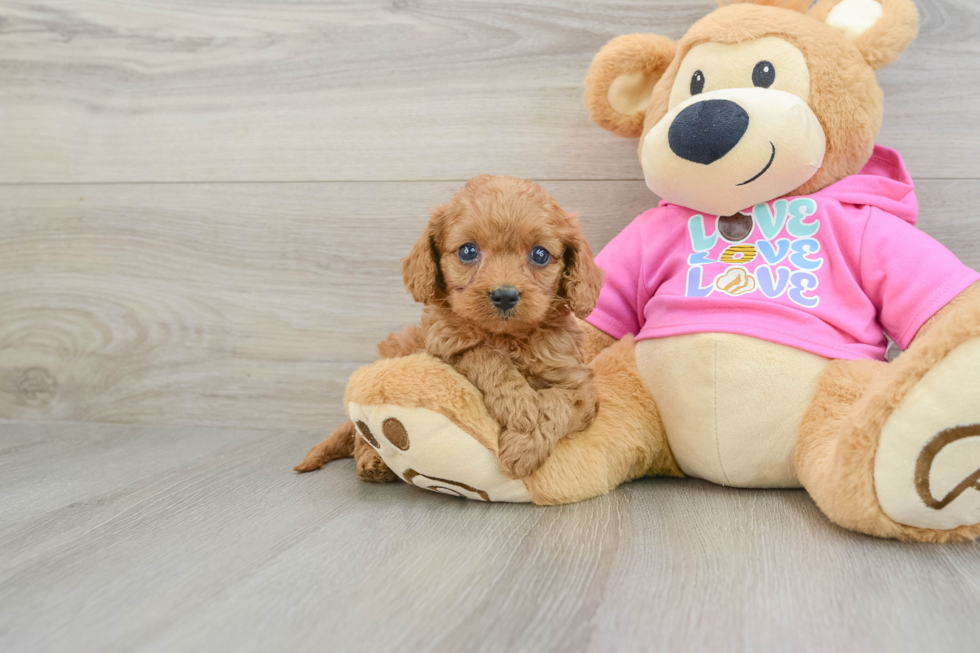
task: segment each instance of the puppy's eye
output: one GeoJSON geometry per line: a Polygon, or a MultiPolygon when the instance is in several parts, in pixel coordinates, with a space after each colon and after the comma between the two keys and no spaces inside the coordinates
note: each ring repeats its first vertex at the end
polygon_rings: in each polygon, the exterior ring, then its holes
{"type": "Polygon", "coordinates": [[[767,88],[771,87],[775,80],[776,73],[774,65],[767,61],[760,61],[754,68],[752,76],[753,83],[756,87],[767,88]]]}
{"type": "Polygon", "coordinates": [[[462,262],[467,263],[475,261],[479,255],[479,249],[475,243],[466,243],[458,249],[458,257],[462,262]]]}
{"type": "Polygon", "coordinates": [[[702,93],[705,85],[705,75],[699,70],[693,74],[690,86],[690,92],[692,96],[702,93]]]}
{"type": "Polygon", "coordinates": [[[537,265],[544,266],[551,260],[551,254],[546,249],[540,246],[536,246],[531,250],[530,257],[531,262],[537,265]]]}

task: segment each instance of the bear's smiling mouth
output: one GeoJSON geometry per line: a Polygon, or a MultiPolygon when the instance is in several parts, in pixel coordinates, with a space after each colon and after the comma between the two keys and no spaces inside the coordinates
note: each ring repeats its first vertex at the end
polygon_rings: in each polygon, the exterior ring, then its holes
{"type": "Polygon", "coordinates": [[[767,172],[772,165],[776,154],[776,149],[773,143],[769,142],[772,148],[772,153],[769,161],[763,169],[763,170],[754,176],[750,179],[737,185],[738,186],[743,186],[753,182],[759,178],[767,172]]]}

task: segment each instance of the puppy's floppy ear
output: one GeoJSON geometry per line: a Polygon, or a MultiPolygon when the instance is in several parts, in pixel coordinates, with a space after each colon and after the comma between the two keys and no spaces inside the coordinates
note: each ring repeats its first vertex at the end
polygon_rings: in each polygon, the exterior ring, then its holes
{"type": "Polygon", "coordinates": [[[810,11],[808,15],[842,31],[855,45],[869,65],[876,70],[894,61],[916,37],[918,32],[918,13],[912,0],[820,0],[810,11]]]}
{"type": "Polygon", "coordinates": [[[420,239],[416,242],[408,256],[403,259],[401,263],[403,280],[406,288],[417,302],[428,305],[446,296],[446,288],[439,261],[440,255],[438,241],[449,210],[449,205],[443,205],[432,210],[432,215],[420,239]]]}
{"type": "Polygon", "coordinates": [[[571,309],[578,317],[584,319],[594,310],[603,284],[604,273],[595,263],[591,249],[582,233],[575,215],[568,215],[569,219],[573,226],[571,237],[564,244],[564,270],[559,295],[566,298],[571,309]]]}
{"type": "Polygon", "coordinates": [[[665,72],[676,54],[676,44],[666,37],[650,34],[632,34],[618,37],[612,40],[595,56],[588,73],[586,81],[585,102],[589,110],[591,119],[600,126],[621,136],[635,138],[641,136],[646,111],[651,102],[653,87],[665,72]]]}

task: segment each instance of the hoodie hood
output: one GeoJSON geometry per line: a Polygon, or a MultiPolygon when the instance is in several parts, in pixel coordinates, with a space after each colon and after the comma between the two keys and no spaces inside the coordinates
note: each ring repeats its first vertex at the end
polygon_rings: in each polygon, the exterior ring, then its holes
{"type": "Polygon", "coordinates": [[[861,206],[873,206],[915,225],[918,217],[918,205],[913,182],[900,154],[894,150],[877,144],[868,162],[858,174],[849,176],[813,194],[812,197],[831,198],[843,203],[861,206]]]}
{"type": "MultiPolygon", "coordinates": [[[[873,206],[902,219],[912,225],[916,225],[918,214],[918,205],[913,182],[900,154],[894,150],[877,144],[873,150],[872,156],[862,170],[812,194],[810,197],[832,199],[844,204],[859,206],[873,206]]],[[[658,207],[680,206],[662,199],[658,207]]]]}

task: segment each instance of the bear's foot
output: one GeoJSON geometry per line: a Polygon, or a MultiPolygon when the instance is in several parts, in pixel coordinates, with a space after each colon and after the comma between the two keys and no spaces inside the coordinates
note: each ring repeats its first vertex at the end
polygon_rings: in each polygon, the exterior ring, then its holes
{"type": "Polygon", "coordinates": [[[522,482],[505,477],[501,474],[496,456],[488,449],[442,414],[425,408],[384,405],[362,406],[352,402],[348,406],[349,414],[364,439],[378,454],[392,472],[407,483],[425,489],[449,495],[481,501],[514,502],[529,502],[530,498],[527,488],[522,482]]]}
{"type": "Polygon", "coordinates": [[[479,501],[510,502],[531,502],[531,496],[524,482],[506,477],[501,473],[497,452],[498,424],[489,416],[479,392],[451,367],[425,354],[415,354],[407,357],[381,360],[356,372],[348,385],[346,399],[349,416],[364,441],[394,475],[408,483],[424,489],[479,501]]]}
{"type": "Polygon", "coordinates": [[[905,395],[882,427],[874,462],[874,485],[880,507],[887,516],[900,524],[924,529],[949,530],[980,523],[980,339],[973,338],[958,346],[924,375],[905,395]]]}

